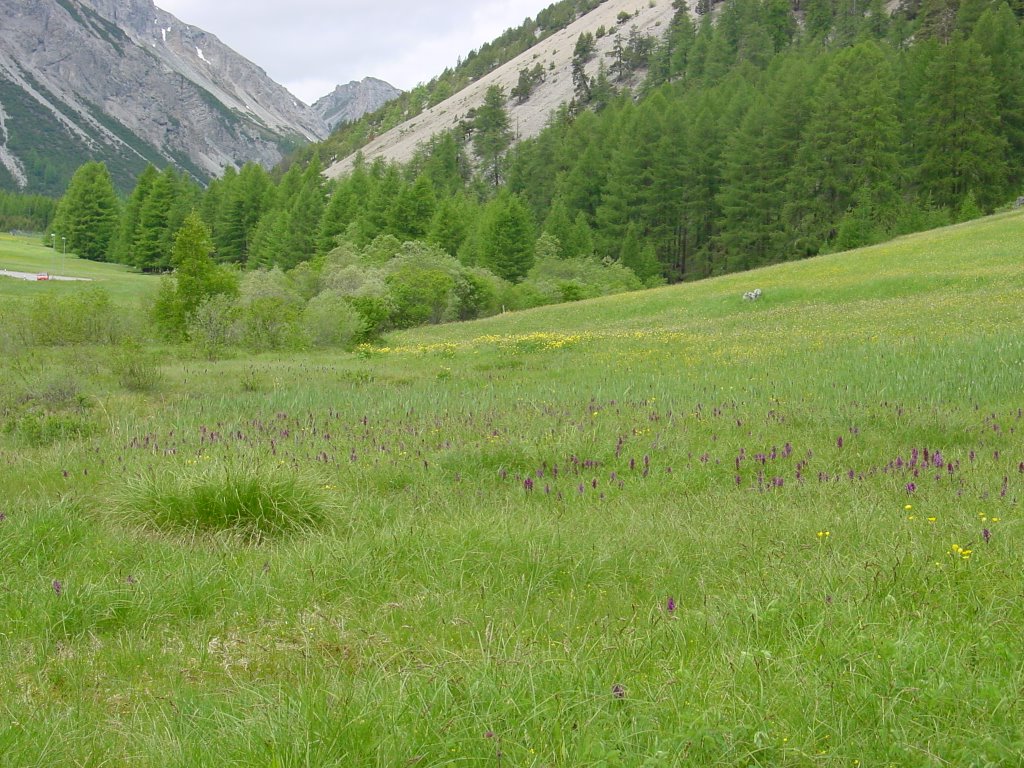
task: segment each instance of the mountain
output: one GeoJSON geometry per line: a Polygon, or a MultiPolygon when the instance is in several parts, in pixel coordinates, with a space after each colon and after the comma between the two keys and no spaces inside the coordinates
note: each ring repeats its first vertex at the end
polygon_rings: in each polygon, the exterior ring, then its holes
{"type": "Polygon", "coordinates": [[[147,163],[175,165],[202,180],[219,174],[225,166],[253,161],[271,166],[297,145],[325,137],[329,130],[320,116],[267,76],[264,71],[203,30],[184,23],[145,0],[0,0],[4,22],[0,29],[0,187],[31,192],[60,192],[76,168],[89,158],[105,161],[119,186],[129,189],[135,176],[147,163]]]}
{"type": "MultiPolygon", "coordinates": [[[[671,0],[654,0],[641,4],[634,0],[606,0],[510,60],[484,74],[453,95],[378,136],[359,150],[368,162],[378,157],[399,162],[410,161],[418,147],[437,134],[455,127],[484,102],[484,96],[491,85],[499,85],[509,95],[516,86],[522,70],[540,66],[544,74],[543,81],[536,85],[529,98],[520,103],[513,99],[508,105],[510,120],[518,139],[537,136],[548,122],[552,112],[573,99],[574,93],[572,66],[575,44],[581,34],[588,33],[595,36],[595,54],[586,67],[588,77],[595,77],[603,61],[606,67],[617,41],[627,37],[635,27],[635,34],[661,37],[676,11],[671,0]]],[[[356,152],[337,160],[326,172],[329,177],[335,178],[351,170],[356,152]]]]}
{"type": "Polygon", "coordinates": [[[400,95],[402,91],[384,81],[368,76],[361,81],[353,81],[345,85],[338,85],[333,92],[321,98],[312,105],[312,109],[323,119],[332,130],[339,125],[357,120],[364,115],[375,111],[400,95]]]}

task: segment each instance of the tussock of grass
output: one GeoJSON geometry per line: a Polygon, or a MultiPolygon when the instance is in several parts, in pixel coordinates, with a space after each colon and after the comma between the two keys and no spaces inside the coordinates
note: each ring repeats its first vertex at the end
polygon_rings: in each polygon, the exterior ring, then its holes
{"type": "Polygon", "coordinates": [[[254,468],[220,468],[163,475],[145,474],[129,481],[119,495],[116,506],[134,523],[161,531],[214,532],[235,532],[255,541],[313,529],[323,524],[327,518],[327,507],[324,497],[315,484],[300,476],[254,468]]]}

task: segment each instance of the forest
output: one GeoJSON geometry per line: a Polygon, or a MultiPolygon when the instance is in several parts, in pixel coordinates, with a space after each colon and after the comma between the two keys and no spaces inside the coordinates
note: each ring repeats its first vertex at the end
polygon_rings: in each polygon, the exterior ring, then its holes
{"type": "MultiPolygon", "coordinates": [[[[1024,154],[1024,44],[1017,8],[986,0],[928,2],[890,14],[881,2],[841,7],[815,0],[795,12],[787,0],[730,0],[716,13],[691,13],[682,1],[663,39],[649,41],[630,34],[591,78],[577,66],[576,98],[553,115],[541,135],[513,144],[506,107],[512,95],[492,87],[483,105],[457,129],[436,137],[408,164],[358,162],[349,177],[326,182],[318,148],[271,172],[250,164],[200,188],[173,169],[146,168],[128,199],[120,201],[101,163],[80,168],[58,208],[53,226],[81,257],[125,263],[151,273],[175,269],[175,238],[193,211],[190,240],[217,276],[198,296],[235,296],[220,311],[243,311],[258,293],[268,319],[299,318],[313,299],[348,320],[344,343],[372,339],[383,331],[718,275],[849,248],[982,215],[1010,204],[1020,194],[1024,154]]],[[[192,299],[163,327],[173,337],[190,337],[203,301],[192,299]]],[[[294,334],[286,329],[279,334],[259,332],[260,346],[281,345],[294,334]]],[[[592,47],[584,34],[576,47],[581,66],[592,47]]]]}

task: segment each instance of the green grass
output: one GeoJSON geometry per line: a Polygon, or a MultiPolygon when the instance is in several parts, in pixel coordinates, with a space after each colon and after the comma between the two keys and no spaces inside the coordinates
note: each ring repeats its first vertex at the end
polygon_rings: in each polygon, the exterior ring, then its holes
{"type": "MultiPolygon", "coordinates": [[[[62,255],[59,239],[56,253],[48,246],[43,244],[42,240],[0,233],[0,269],[23,272],[61,274],[73,277],[87,278],[95,282],[88,284],[102,287],[113,298],[121,302],[134,304],[155,294],[158,287],[158,278],[134,272],[122,265],[94,262],[78,258],[72,254],[62,255]]],[[[0,277],[0,298],[19,298],[34,297],[45,291],[62,294],[81,290],[85,283],[52,281],[31,282],[0,277]]]]}
{"type": "Polygon", "coordinates": [[[1024,217],[1013,213],[862,250],[709,281],[405,333],[356,353],[237,358],[214,363],[164,358],[156,387],[142,394],[119,383],[103,348],[44,349],[30,359],[3,360],[2,413],[55,419],[44,440],[0,429],[0,755],[15,766],[744,766],[1009,766],[1024,753],[1022,622],[1024,455],[1024,274],[1019,253],[1024,217]],[[284,499],[287,535],[253,535],[252,513],[284,499]],[[758,286],[764,298],[744,303],[740,294],[758,286]],[[88,427],[62,432],[64,416],[88,427]]]}
{"type": "Polygon", "coordinates": [[[230,532],[257,543],[265,539],[298,531],[312,533],[326,518],[324,495],[313,485],[289,473],[258,468],[216,468],[201,472],[186,470],[182,476],[161,473],[141,476],[126,483],[119,504],[129,521],[143,527],[191,533],[230,532]]]}

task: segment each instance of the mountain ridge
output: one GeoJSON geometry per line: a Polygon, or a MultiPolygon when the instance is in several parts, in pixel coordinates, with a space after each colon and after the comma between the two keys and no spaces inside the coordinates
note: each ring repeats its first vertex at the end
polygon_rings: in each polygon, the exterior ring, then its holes
{"type": "Polygon", "coordinates": [[[342,124],[354,121],[365,114],[373,112],[401,94],[401,90],[380,79],[372,77],[365,77],[359,81],[353,80],[346,84],[340,84],[330,93],[320,98],[311,105],[313,110],[321,117],[331,130],[342,124]]]}
{"type": "Polygon", "coordinates": [[[22,0],[0,0],[5,22],[0,31],[0,187],[25,192],[59,193],[77,167],[90,159],[106,161],[119,187],[128,189],[145,164],[173,165],[202,181],[218,176],[227,167],[254,161],[270,168],[297,146],[325,138],[331,129],[319,113],[272,80],[262,68],[238,54],[213,34],[182,21],[149,0],[38,0],[28,5],[22,0]]]}

